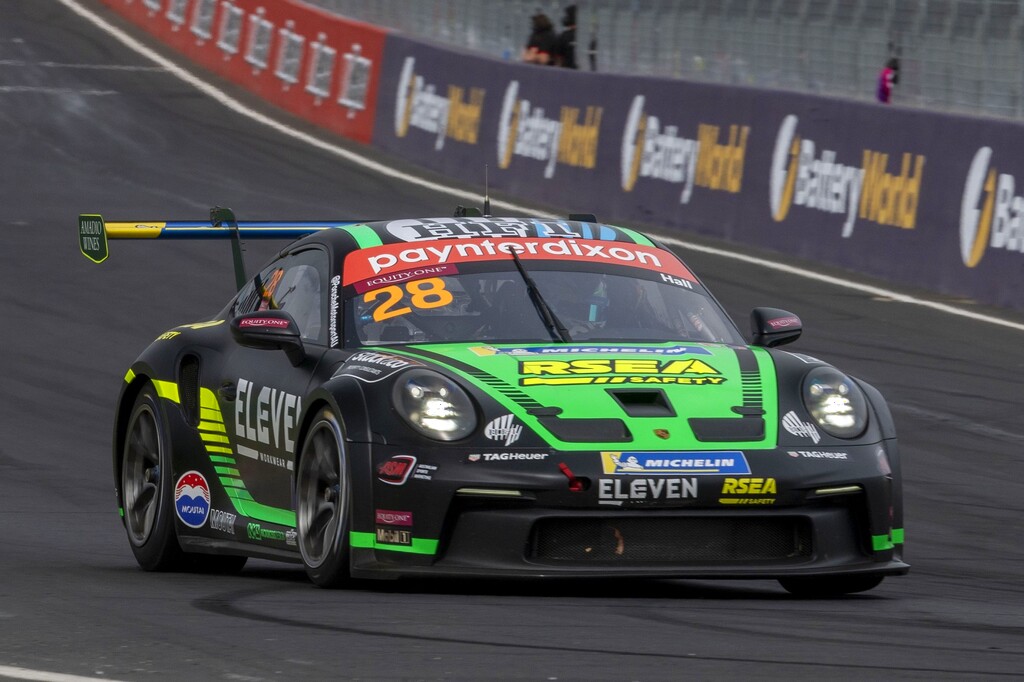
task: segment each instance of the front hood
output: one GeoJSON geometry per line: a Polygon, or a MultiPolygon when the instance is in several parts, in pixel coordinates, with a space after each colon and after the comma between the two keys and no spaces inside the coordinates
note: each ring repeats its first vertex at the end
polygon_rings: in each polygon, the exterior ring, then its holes
{"type": "Polygon", "coordinates": [[[403,347],[405,352],[444,368],[493,398],[554,447],[565,450],[692,450],[759,449],[775,447],[778,416],[776,378],[773,361],[763,349],[715,344],[656,343],[652,344],[546,344],[434,344],[403,347]]]}

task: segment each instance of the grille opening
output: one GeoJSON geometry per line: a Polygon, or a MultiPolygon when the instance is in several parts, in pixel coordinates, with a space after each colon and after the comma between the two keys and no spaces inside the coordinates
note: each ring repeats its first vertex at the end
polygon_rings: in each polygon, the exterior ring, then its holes
{"type": "Polygon", "coordinates": [[[635,417],[674,417],[676,414],[663,389],[625,390],[618,389],[607,391],[617,402],[628,416],[635,417]]]}
{"type": "Polygon", "coordinates": [[[804,517],[746,518],[688,517],[647,517],[563,518],[541,519],[532,529],[528,550],[528,559],[541,562],[590,564],[683,565],[711,565],[736,562],[797,563],[811,560],[811,522],[804,517]]]}

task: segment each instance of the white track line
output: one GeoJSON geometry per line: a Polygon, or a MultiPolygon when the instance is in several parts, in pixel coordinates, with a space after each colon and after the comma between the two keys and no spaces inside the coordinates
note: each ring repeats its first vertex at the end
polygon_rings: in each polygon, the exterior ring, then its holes
{"type": "Polygon", "coordinates": [[[96,682],[96,680],[104,680],[108,682],[115,682],[107,678],[99,675],[92,677],[74,675],[41,671],[17,667],[4,666],[0,665],[0,678],[6,678],[20,680],[28,680],[44,682],[96,682]]]}
{"type": "MultiPolygon", "coordinates": [[[[434,191],[448,194],[468,202],[478,202],[479,196],[405,173],[341,147],[298,130],[250,109],[211,84],[169,60],[73,0],[59,0],[63,5],[140,55],[154,62],[171,74],[233,111],[277,132],[339,157],[373,172],[434,191]]],[[[888,298],[894,301],[928,308],[941,312],[1024,332],[1024,324],[913,296],[759,258],[690,242],[673,237],[659,236],[661,241],[689,249],[719,256],[872,295],[888,298]]],[[[537,215],[536,210],[522,205],[494,199],[492,204],[516,213],[537,215]]]]}

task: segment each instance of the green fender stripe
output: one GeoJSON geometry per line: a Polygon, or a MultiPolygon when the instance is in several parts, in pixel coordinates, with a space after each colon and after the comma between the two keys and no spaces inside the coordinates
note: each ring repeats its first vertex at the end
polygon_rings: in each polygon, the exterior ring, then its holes
{"type": "Polygon", "coordinates": [[[640,233],[628,228],[622,227],[617,225],[614,227],[632,239],[636,244],[656,248],[655,244],[648,238],[640,233]]]}
{"type": "Polygon", "coordinates": [[[359,248],[365,248],[382,245],[383,243],[379,236],[373,229],[366,225],[348,225],[344,226],[339,226],[339,228],[349,233],[355,240],[359,248]]]}
{"type": "Polygon", "coordinates": [[[351,531],[349,541],[351,547],[429,555],[436,555],[439,541],[435,539],[413,538],[410,546],[383,544],[377,544],[375,533],[351,531]]]}
{"type": "Polygon", "coordinates": [[[130,383],[134,380],[136,375],[133,370],[129,369],[126,373],[124,380],[126,383],[130,383]]]}
{"type": "Polygon", "coordinates": [[[903,544],[904,540],[904,529],[893,529],[887,534],[871,536],[873,551],[883,551],[893,549],[898,544],[903,544]]]}

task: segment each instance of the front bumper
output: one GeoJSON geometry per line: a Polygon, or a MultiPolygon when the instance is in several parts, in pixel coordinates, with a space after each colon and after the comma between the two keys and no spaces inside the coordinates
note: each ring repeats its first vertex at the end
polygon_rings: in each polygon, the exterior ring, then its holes
{"type": "Polygon", "coordinates": [[[785,450],[744,452],[750,473],[745,475],[610,475],[601,465],[601,453],[566,453],[542,451],[519,453],[520,459],[485,461],[477,448],[425,450],[410,454],[409,448],[357,445],[353,455],[355,481],[371,481],[363,496],[356,492],[351,532],[352,572],[356,577],[387,578],[418,575],[501,577],[577,577],[634,576],[681,578],[765,578],[849,574],[899,575],[910,569],[902,560],[902,520],[898,480],[888,462],[897,456],[895,441],[844,449],[811,458],[785,450]],[[398,459],[410,466],[404,478],[380,472],[398,459]]]}

